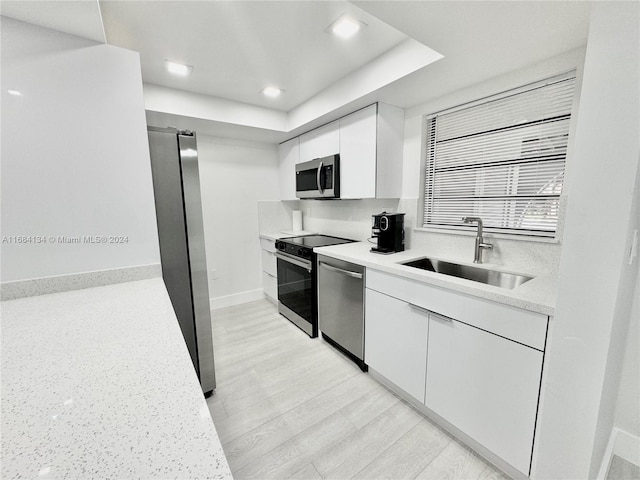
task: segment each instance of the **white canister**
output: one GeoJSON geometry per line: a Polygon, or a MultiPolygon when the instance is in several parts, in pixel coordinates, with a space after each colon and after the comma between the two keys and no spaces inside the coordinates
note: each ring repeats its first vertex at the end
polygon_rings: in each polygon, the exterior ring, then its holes
{"type": "Polygon", "coordinates": [[[302,212],[299,210],[293,210],[292,213],[292,230],[295,232],[301,231],[303,229],[302,224],[302,212]]]}

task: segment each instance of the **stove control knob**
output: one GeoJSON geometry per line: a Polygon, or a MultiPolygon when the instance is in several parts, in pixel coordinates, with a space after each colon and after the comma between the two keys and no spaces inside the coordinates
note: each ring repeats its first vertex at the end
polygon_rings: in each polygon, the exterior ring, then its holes
{"type": "Polygon", "coordinates": [[[299,256],[304,257],[302,258],[306,257],[306,253],[304,249],[303,248],[299,248],[297,252],[299,256]]]}

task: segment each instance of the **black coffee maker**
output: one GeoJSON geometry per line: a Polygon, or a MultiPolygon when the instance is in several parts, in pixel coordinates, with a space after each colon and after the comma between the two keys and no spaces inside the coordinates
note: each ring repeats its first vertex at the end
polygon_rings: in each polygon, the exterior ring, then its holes
{"type": "Polygon", "coordinates": [[[373,215],[372,237],[377,239],[377,246],[370,249],[375,253],[387,254],[404,251],[404,213],[392,213],[382,212],[381,214],[373,215]]]}

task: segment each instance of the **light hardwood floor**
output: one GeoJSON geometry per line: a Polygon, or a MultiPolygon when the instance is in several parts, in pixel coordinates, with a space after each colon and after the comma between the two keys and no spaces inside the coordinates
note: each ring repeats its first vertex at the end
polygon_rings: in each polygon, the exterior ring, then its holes
{"type": "Polygon", "coordinates": [[[212,316],[217,380],[217,389],[208,404],[234,477],[238,479],[462,479],[505,480],[506,476],[433,424],[404,401],[362,372],[351,362],[321,339],[311,339],[280,315],[270,302],[263,300],[214,311],[212,316]]]}

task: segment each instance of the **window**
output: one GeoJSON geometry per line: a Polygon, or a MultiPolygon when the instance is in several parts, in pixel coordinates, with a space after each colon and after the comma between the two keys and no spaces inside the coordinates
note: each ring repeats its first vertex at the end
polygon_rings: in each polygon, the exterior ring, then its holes
{"type": "Polygon", "coordinates": [[[483,219],[487,231],[540,236],[554,236],[557,227],[559,211],[559,198],[562,191],[576,72],[549,79],[479,101],[425,117],[425,130],[424,227],[464,229],[472,228],[461,223],[464,216],[477,216],[483,219]]]}

